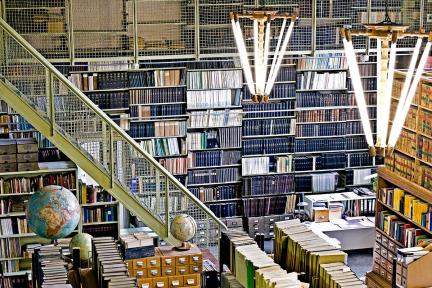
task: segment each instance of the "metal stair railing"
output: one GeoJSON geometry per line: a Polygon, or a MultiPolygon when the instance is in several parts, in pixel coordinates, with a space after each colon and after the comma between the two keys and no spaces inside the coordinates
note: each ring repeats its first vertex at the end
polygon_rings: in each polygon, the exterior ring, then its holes
{"type": "Polygon", "coordinates": [[[34,127],[123,204],[128,209],[160,236],[171,243],[178,242],[170,233],[170,223],[175,216],[183,213],[191,216],[197,221],[197,234],[192,241],[201,247],[217,247],[221,229],[227,228],[215,214],[197,198],[111,119],[12,28],[0,17],[0,95],[16,112],[20,114],[34,127]]]}

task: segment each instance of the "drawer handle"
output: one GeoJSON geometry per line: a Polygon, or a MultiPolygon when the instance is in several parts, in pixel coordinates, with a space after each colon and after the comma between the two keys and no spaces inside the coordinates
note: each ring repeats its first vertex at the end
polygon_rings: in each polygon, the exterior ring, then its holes
{"type": "Polygon", "coordinates": [[[173,282],[172,280],[172,286],[176,287],[174,286],[180,286],[179,283],[179,281],[178,280],[174,280],[173,282]]]}
{"type": "Polygon", "coordinates": [[[149,283],[143,283],[141,286],[141,288],[149,288],[149,283]]]}
{"type": "Polygon", "coordinates": [[[157,287],[159,287],[160,288],[165,286],[164,283],[165,282],[157,282],[157,287]]]}
{"type": "Polygon", "coordinates": [[[183,269],[179,269],[180,274],[184,274],[185,273],[185,269],[181,268],[183,269]]]}
{"type": "Polygon", "coordinates": [[[186,261],[185,258],[179,258],[179,263],[181,264],[185,264],[186,261]]]}
{"type": "Polygon", "coordinates": [[[150,265],[154,266],[158,263],[157,262],[156,260],[150,260],[150,265]]]}
{"type": "Polygon", "coordinates": [[[171,275],[172,273],[172,269],[166,269],[165,272],[166,275],[171,275]]]}
{"type": "Polygon", "coordinates": [[[151,270],[151,272],[150,272],[152,276],[156,276],[158,274],[157,271],[158,270],[151,270]]]}
{"type": "Polygon", "coordinates": [[[143,267],[143,262],[141,261],[137,261],[136,263],[138,267],[143,267]]]}
{"type": "Polygon", "coordinates": [[[187,279],[187,281],[186,281],[188,285],[194,285],[195,283],[194,279],[187,279]]]}
{"type": "Polygon", "coordinates": [[[172,259],[165,259],[165,263],[167,264],[171,264],[172,263],[172,259]]]}
{"type": "Polygon", "coordinates": [[[137,271],[137,276],[143,276],[143,271],[137,271]]]}
{"type": "Polygon", "coordinates": [[[198,262],[199,260],[199,256],[193,256],[192,259],[194,262],[198,262]]]}

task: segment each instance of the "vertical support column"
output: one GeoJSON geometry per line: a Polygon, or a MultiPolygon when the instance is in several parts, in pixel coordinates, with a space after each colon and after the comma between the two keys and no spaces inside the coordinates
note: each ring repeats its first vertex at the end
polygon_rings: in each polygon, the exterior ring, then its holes
{"type": "MultiPolygon", "coordinates": [[[[7,41],[6,41],[8,33],[5,30],[1,29],[0,32],[0,38],[1,36],[0,45],[0,51],[2,51],[0,57],[0,63],[7,63],[8,59],[7,55],[8,55],[7,45],[7,41]]],[[[6,9],[6,5],[5,0],[0,0],[1,7],[0,16],[6,21],[7,21],[6,9]]]]}
{"type": "MultiPolygon", "coordinates": [[[[380,80],[378,84],[377,91],[377,115],[380,115],[382,113],[382,109],[385,105],[386,97],[386,93],[387,75],[388,71],[389,53],[389,39],[382,39],[381,41],[382,45],[381,50],[381,66],[379,67],[379,71],[376,72],[380,74],[380,80]]],[[[386,139],[381,139],[382,134],[380,134],[380,129],[378,124],[377,127],[377,132],[376,147],[382,147],[379,145],[386,139]]]]}
{"type": "Polygon", "coordinates": [[[50,122],[50,136],[54,136],[55,116],[54,94],[53,91],[53,76],[51,72],[47,69],[45,69],[46,75],[46,79],[45,83],[46,87],[47,103],[47,111],[46,111],[49,116],[50,122]]]}
{"type": "Polygon", "coordinates": [[[317,25],[316,21],[317,13],[317,0],[312,0],[312,34],[311,45],[312,55],[314,55],[316,50],[316,31],[317,25]]]}
{"type": "Polygon", "coordinates": [[[109,128],[109,161],[110,179],[110,188],[113,188],[114,179],[115,175],[114,170],[114,148],[113,129],[111,125],[109,128]]]}
{"type": "Polygon", "coordinates": [[[75,52],[74,41],[73,24],[72,5],[72,1],[74,0],[66,0],[67,4],[66,8],[68,29],[68,40],[69,52],[70,64],[73,65],[75,60],[75,52]]]}
{"type": "Polygon", "coordinates": [[[169,197],[169,182],[168,177],[165,176],[165,213],[166,231],[166,237],[168,237],[170,232],[170,216],[169,197]]]}
{"type": "Polygon", "coordinates": [[[194,33],[195,31],[194,35],[195,41],[194,40],[195,48],[195,58],[198,59],[200,58],[200,14],[199,12],[200,4],[199,0],[194,0],[194,27],[195,25],[194,33]]]}
{"type": "Polygon", "coordinates": [[[160,196],[161,192],[160,185],[161,185],[160,178],[160,171],[152,166],[152,169],[155,169],[155,183],[156,189],[155,194],[155,211],[157,215],[158,218],[161,213],[160,208],[160,196]]]}
{"type": "Polygon", "coordinates": [[[134,47],[134,65],[137,66],[139,65],[139,55],[138,36],[138,15],[137,4],[137,0],[133,0],[133,27],[134,39],[133,43],[134,47]]]}
{"type": "MultiPolygon", "coordinates": [[[[372,1],[373,0],[367,0],[367,15],[368,23],[370,23],[372,18],[371,17],[372,1]]],[[[371,46],[371,39],[368,37],[367,36],[366,43],[366,51],[370,51],[369,50],[371,46]]]]}
{"type": "Polygon", "coordinates": [[[424,10],[425,2],[424,0],[420,0],[420,14],[419,29],[423,29],[424,27],[424,15],[425,17],[424,10]]]}

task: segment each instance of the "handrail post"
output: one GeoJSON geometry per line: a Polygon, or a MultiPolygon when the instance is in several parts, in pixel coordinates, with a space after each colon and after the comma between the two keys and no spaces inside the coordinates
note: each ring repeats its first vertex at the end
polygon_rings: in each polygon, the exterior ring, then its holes
{"type": "Polygon", "coordinates": [[[112,126],[109,126],[109,157],[110,165],[109,163],[110,171],[110,188],[113,188],[114,179],[115,175],[114,170],[114,146],[113,131],[112,126]]]}
{"type": "Polygon", "coordinates": [[[139,63],[139,50],[138,31],[138,16],[137,1],[135,0],[133,2],[133,31],[134,35],[133,40],[134,61],[134,65],[137,66],[139,63]]]}
{"type": "Polygon", "coordinates": [[[169,199],[169,181],[168,177],[165,177],[165,213],[166,231],[166,237],[168,237],[170,232],[170,218],[169,199]]]}
{"type": "Polygon", "coordinates": [[[54,136],[55,116],[55,111],[53,87],[53,76],[50,70],[46,68],[45,67],[46,76],[46,80],[45,84],[46,84],[47,106],[47,111],[48,109],[50,110],[46,112],[49,116],[50,122],[50,136],[54,136]]]}

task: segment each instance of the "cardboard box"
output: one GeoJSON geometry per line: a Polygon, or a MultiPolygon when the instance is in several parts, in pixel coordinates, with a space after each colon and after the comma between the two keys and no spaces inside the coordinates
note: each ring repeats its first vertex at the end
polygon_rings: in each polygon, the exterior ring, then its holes
{"type": "Polygon", "coordinates": [[[39,162],[38,161],[38,153],[27,153],[23,154],[16,154],[16,158],[18,163],[39,162]]]}
{"type": "Polygon", "coordinates": [[[5,155],[0,155],[0,164],[12,163],[16,163],[17,161],[17,155],[15,154],[3,154],[5,155]]]}
{"type": "Polygon", "coordinates": [[[15,154],[17,153],[16,140],[2,139],[4,140],[0,140],[0,155],[11,154],[15,154]]]}
{"type": "Polygon", "coordinates": [[[4,164],[0,164],[0,173],[7,172],[16,172],[17,170],[17,163],[6,163],[4,164]]]}
{"type": "Polygon", "coordinates": [[[317,222],[328,222],[329,220],[329,209],[327,208],[321,207],[317,207],[313,209],[314,211],[314,221],[317,222]]]}
{"type": "Polygon", "coordinates": [[[18,154],[23,153],[37,153],[38,151],[38,143],[36,139],[30,138],[28,139],[18,139],[16,140],[17,146],[17,152],[18,154]]]}
{"type": "Polygon", "coordinates": [[[27,163],[17,163],[17,167],[18,171],[32,171],[39,170],[39,167],[38,162],[31,162],[27,163]]]}

